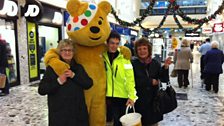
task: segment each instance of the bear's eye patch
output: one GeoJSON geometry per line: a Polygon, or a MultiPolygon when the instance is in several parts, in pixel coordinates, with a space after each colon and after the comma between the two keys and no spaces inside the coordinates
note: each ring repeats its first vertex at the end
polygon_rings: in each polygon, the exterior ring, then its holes
{"type": "Polygon", "coordinates": [[[102,23],[101,19],[99,22],[98,20],[98,24],[101,25],[102,23]]]}
{"type": "Polygon", "coordinates": [[[101,17],[99,17],[100,19],[98,22],[99,25],[102,25],[102,22],[103,18],[101,17]]]}

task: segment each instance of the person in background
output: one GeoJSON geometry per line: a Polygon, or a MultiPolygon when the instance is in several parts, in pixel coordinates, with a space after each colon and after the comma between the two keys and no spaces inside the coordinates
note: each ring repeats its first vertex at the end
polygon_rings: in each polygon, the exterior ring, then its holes
{"type": "Polygon", "coordinates": [[[218,49],[219,45],[220,44],[216,41],[214,41],[211,43],[211,47],[212,49],[208,51],[207,52],[204,56],[204,66],[205,79],[206,89],[207,91],[211,90],[211,85],[213,85],[213,91],[216,93],[218,93],[219,89],[219,76],[222,72],[223,74],[222,65],[224,61],[224,56],[223,51],[222,51],[218,49]]]}
{"type": "Polygon", "coordinates": [[[136,88],[138,99],[135,104],[136,112],[139,112],[142,116],[141,120],[143,126],[158,126],[158,122],[162,120],[163,120],[163,115],[160,113],[155,112],[153,106],[153,100],[156,95],[157,89],[158,91],[160,81],[163,82],[168,83],[169,81],[169,73],[168,69],[170,64],[171,64],[171,60],[170,56],[165,62],[165,66],[164,64],[161,68],[161,64],[157,61],[158,60],[152,59],[152,46],[148,39],[143,37],[143,38],[138,39],[135,43],[135,51],[137,58],[132,60],[132,64],[134,69],[134,74],[135,78],[136,88]]]}
{"type": "Polygon", "coordinates": [[[120,34],[115,31],[111,31],[111,32],[108,39],[107,40],[108,51],[103,53],[103,56],[105,61],[107,78],[107,92],[106,90],[107,103],[109,102],[110,104],[112,116],[114,122],[113,126],[120,126],[122,125],[120,121],[119,120],[121,116],[125,114],[125,110],[128,105],[133,106],[135,102],[137,99],[135,87],[135,83],[133,69],[132,65],[130,60],[125,59],[121,53],[120,52],[118,47],[121,39],[120,34]]]}
{"type": "Polygon", "coordinates": [[[83,89],[88,89],[93,85],[93,81],[92,80],[87,74],[83,67],[79,64],[77,64],[73,57],[74,50],[73,46],[72,41],[68,39],[64,39],[59,42],[57,49],[60,56],[61,61],[68,63],[70,65],[70,69],[66,70],[62,75],[58,76],[50,66],[47,67],[44,76],[39,85],[38,92],[41,95],[48,95],[48,100],[49,122],[49,126],[89,126],[88,115],[87,109],[85,101],[84,93],[83,89]]]}
{"type": "Polygon", "coordinates": [[[191,41],[190,44],[190,48],[192,52],[194,49],[194,41],[191,41]]]}
{"type": "Polygon", "coordinates": [[[128,41],[127,39],[124,45],[125,46],[130,49],[131,47],[130,43],[128,41]]]}
{"type": "Polygon", "coordinates": [[[190,47],[189,49],[189,44],[187,40],[185,39],[184,39],[181,44],[181,46],[180,50],[177,51],[174,56],[175,68],[173,69],[177,70],[177,74],[178,74],[177,78],[178,80],[178,84],[180,88],[183,86],[186,88],[188,87],[189,83],[189,81],[188,76],[190,67],[190,63],[193,63],[193,57],[190,47]]]}
{"type": "Polygon", "coordinates": [[[130,50],[132,54],[132,57],[134,55],[134,51],[131,45],[128,41],[127,39],[126,42],[124,45],[125,46],[130,49],[130,50]]]}
{"type": "MultiPolygon", "coordinates": [[[[8,67],[7,52],[7,44],[5,40],[0,40],[0,74],[2,74],[6,75],[6,68],[8,67]]],[[[0,96],[5,96],[9,94],[10,93],[9,91],[10,85],[7,78],[6,79],[5,87],[2,89],[0,89],[2,92],[1,91],[0,96]]]]}
{"type": "Polygon", "coordinates": [[[207,38],[205,42],[206,43],[203,43],[199,49],[199,51],[201,54],[200,62],[201,76],[200,77],[202,81],[201,82],[203,87],[204,81],[204,71],[203,73],[204,69],[204,64],[203,60],[205,55],[207,52],[208,51],[211,49],[210,38],[207,38]]]}

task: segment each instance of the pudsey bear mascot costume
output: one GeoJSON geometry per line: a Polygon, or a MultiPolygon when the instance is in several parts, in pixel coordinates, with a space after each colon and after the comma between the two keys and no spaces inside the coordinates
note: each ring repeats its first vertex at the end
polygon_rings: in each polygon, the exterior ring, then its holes
{"type": "MultiPolygon", "coordinates": [[[[67,10],[70,15],[66,23],[67,29],[67,33],[69,37],[74,43],[75,52],[74,53],[74,57],[77,63],[82,64],[88,74],[93,80],[93,87],[88,90],[85,90],[85,98],[89,114],[90,126],[106,126],[106,114],[105,110],[106,106],[105,102],[106,96],[106,74],[104,62],[102,55],[106,48],[105,43],[110,33],[110,27],[109,23],[107,19],[107,15],[111,12],[111,6],[109,2],[105,1],[101,1],[98,5],[91,3],[85,2],[81,2],[78,0],[69,0],[67,4],[67,10]]],[[[69,69],[69,65],[59,60],[59,56],[56,51],[56,49],[50,49],[45,55],[45,64],[51,66],[57,74],[57,75],[61,75],[67,69],[69,69]]],[[[123,50],[121,47],[121,52],[125,57],[130,58],[131,52],[123,47],[123,50]]]]}

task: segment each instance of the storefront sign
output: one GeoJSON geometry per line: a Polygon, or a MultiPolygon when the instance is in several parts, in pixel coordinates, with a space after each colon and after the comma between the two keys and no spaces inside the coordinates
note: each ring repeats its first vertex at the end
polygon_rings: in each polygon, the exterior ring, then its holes
{"type": "Polygon", "coordinates": [[[57,12],[54,12],[54,17],[52,21],[52,23],[59,24],[61,25],[63,21],[63,17],[61,13],[57,12]]]}
{"type": "Polygon", "coordinates": [[[215,23],[213,28],[213,32],[223,32],[223,23],[215,23]]]}
{"type": "Polygon", "coordinates": [[[137,36],[138,36],[138,32],[133,30],[130,30],[130,35],[137,36]]]}
{"type": "Polygon", "coordinates": [[[43,12],[43,7],[41,3],[39,1],[35,0],[26,0],[26,2],[25,6],[21,8],[22,14],[22,16],[26,16],[24,17],[28,20],[26,21],[34,22],[38,21],[42,18],[43,12]]]}
{"type": "Polygon", "coordinates": [[[60,9],[58,8],[56,8],[52,6],[46,4],[42,4],[44,11],[43,15],[42,16],[41,20],[40,20],[37,22],[45,23],[49,24],[62,25],[63,21],[63,14],[62,14],[60,9]]]}
{"type": "Polygon", "coordinates": [[[202,28],[202,33],[204,34],[208,34],[212,33],[212,28],[202,28]]]}
{"type": "Polygon", "coordinates": [[[38,73],[37,58],[37,47],[36,42],[37,44],[36,39],[37,41],[36,36],[36,30],[35,23],[32,23],[28,22],[27,25],[28,29],[27,33],[28,31],[28,46],[29,52],[28,50],[29,62],[29,72],[30,80],[35,79],[33,78],[38,78],[38,73]]]}
{"type": "Polygon", "coordinates": [[[185,35],[185,37],[200,37],[200,32],[186,32],[185,35]]]}
{"type": "MultiPolygon", "coordinates": [[[[40,20],[42,16],[43,8],[40,2],[36,0],[26,0],[26,3],[24,7],[21,7],[21,16],[25,16],[28,21],[32,21],[31,22],[40,20]]],[[[18,12],[18,6],[16,2],[11,0],[4,0],[0,2],[0,3],[4,5],[3,6],[1,10],[0,11],[0,15],[9,16],[9,17],[13,17],[17,16],[18,12]]]]}
{"type": "Polygon", "coordinates": [[[8,0],[4,0],[2,1],[3,3],[3,7],[0,11],[0,15],[6,15],[12,17],[16,16],[18,12],[18,7],[16,2],[8,0]]]}

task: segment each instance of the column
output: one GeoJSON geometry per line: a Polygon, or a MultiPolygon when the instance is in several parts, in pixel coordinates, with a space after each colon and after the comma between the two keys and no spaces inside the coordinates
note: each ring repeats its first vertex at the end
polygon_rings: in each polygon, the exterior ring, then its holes
{"type": "MultiPolygon", "coordinates": [[[[28,68],[29,68],[28,64],[28,60],[27,37],[27,32],[26,21],[25,17],[21,17],[20,15],[21,15],[19,10],[18,18],[19,17],[17,21],[17,26],[18,42],[19,58],[19,62],[20,80],[21,84],[28,84],[29,82],[29,72],[28,68]]],[[[26,2],[25,0],[18,0],[18,6],[24,6],[26,2]]]]}

